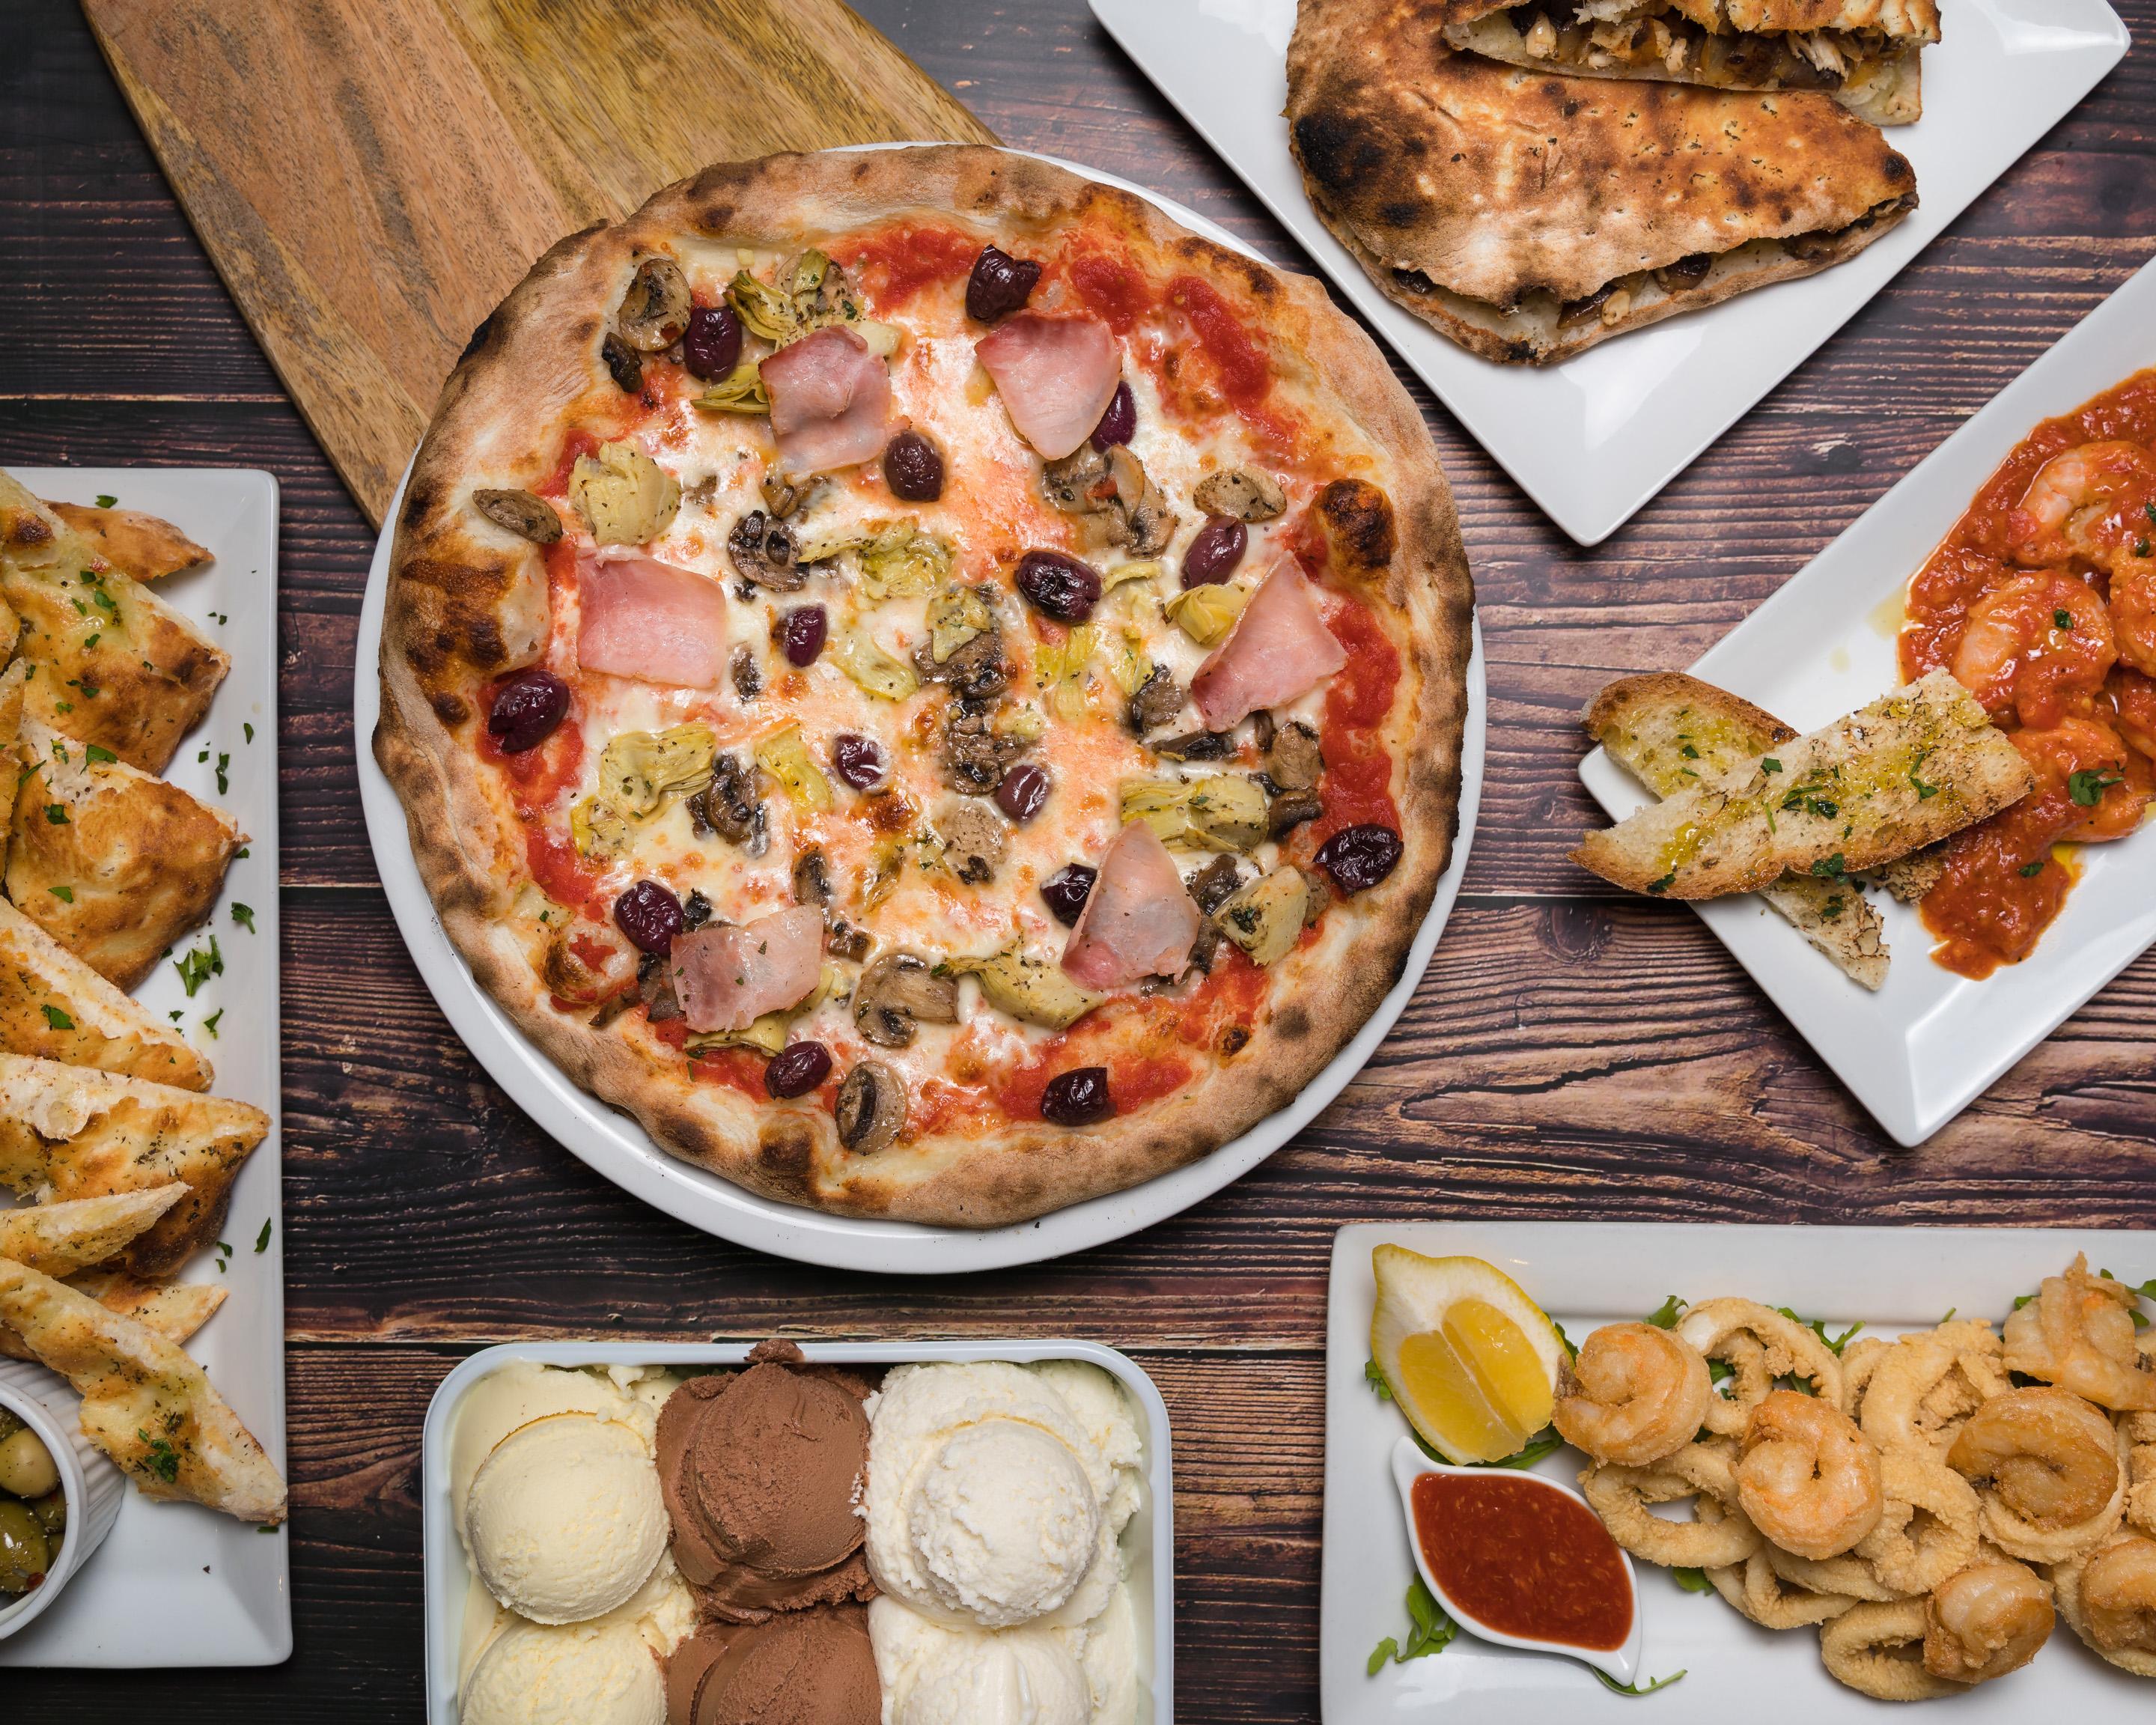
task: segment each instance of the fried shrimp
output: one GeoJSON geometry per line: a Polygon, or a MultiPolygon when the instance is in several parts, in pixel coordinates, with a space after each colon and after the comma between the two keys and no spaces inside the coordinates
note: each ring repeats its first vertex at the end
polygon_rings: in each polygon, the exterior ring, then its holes
{"type": "Polygon", "coordinates": [[[1967,1423],[1947,1453],[1948,1465],[1981,1490],[1984,1535],[2011,1555],[2030,1562],[2061,1563],[2092,1548],[2117,1527],[2123,1513],[2127,1484],[2123,1439],[2102,1410],[2063,1389],[2040,1387],[2013,1390],[1989,1402],[1967,1423]]]}
{"type": "Polygon", "coordinates": [[[1691,1307],[1677,1325],[1676,1333],[1707,1359],[1722,1359],[1735,1373],[1722,1394],[1709,1403],[1706,1424],[1710,1431],[1723,1436],[1742,1436],[1754,1409],[1773,1392],[1775,1379],[1789,1375],[1810,1382],[1819,1399],[1837,1409],[1844,1406],[1845,1385],[1840,1360],[1811,1328],[1761,1304],[1741,1298],[1721,1298],[1691,1307]]]}
{"type": "Polygon", "coordinates": [[[1705,1358],[1672,1332],[1641,1322],[1607,1325],[1591,1334],[1560,1379],[1553,1421],[1563,1438],[1598,1461],[1637,1466],[1656,1461],[1691,1443],[1704,1425],[1712,1391],[1705,1358]]]}
{"type": "Polygon", "coordinates": [[[1973,1486],[1927,1450],[1903,1447],[1885,1451],[1880,1459],[1885,1502],[1878,1525],[1856,1546],[1854,1554],[1869,1563],[1882,1583],[1903,1594],[1925,1594],[1976,1560],[1980,1544],[1981,1504],[1973,1486]]]}
{"type": "Polygon", "coordinates": [[[2118,1537],[2085,1557],[2056,1568],[2051,1574],[2061,1614],[2087,1645],[2110,1662],[2138,1676],[2156,1677],[2156,1540],[2138,1533],[2118,1537]]]}
{"type": "Polygon", "coordinates": [[[2009,1369],[2061,1387],[2112,1411],[2156,1411],[2156,1371],[2138,1361],[2133,1317],[2138,1300],[2132,1290],[2108,1278],[2087,1273],[2085,1256],[2078,1255],[2063,1276],[2044,1279],[2036,1298],[2010,1315],[2005,1327],[2005,1363],[2009,1369]]]}
{"type": "Polygon", "coordinates": [[[1922,1701],[1964,1692],[1964,1686],[1934,1676],[1925,1667],[1923,1647],[1928,1628],[1926,1601],[1913,1599],[1859,1604],[1823,1625],[1820,1651],[1827,1670],[1838,1681],[1876,1699],[1892,1702],[1922,1701]]]}
{"type": "Polygon", "coordinates": [[[1635,1558],[1664,1566],[1710,1569],[1743,1563],[1761,1547],[1761,1534],[1733,1502],[1736,1493],[1729,1445],[1702,1440],[1645,1467],[1599,1463],[1578,1476],[1583,1495],[1619,1545],[1635,1558]],[[1712,1512],[1686,1523],[1654,1516],[1648,1506],[1703,1498],[1716,1502],[1723,1512],[1718,1517],[1712,1512]]]}
{"type": "Polygon", "coordinates": [[[1738,1503],[1764,1537],[1800,1556],[1825,1559],[1847,1553],[1879,1524],[1885,1504],[1878,1451],[1834,1400],[1777,1389],[1753,1410],[1735,1471],[1738,1503]]]}
{"type": "MultiPolygon", "coordinates": [[[[2128,1523],[2141,1532],[2156,1536],[2156,1413],[2138,1412],[2122,1416],[2121,1432],[2129,1445],[2129,1492],[2125,1514],[2128,1523]]],[[[2156,1368],[2156,1327],[2142,1333],[2139,1351],[2142,1360],[2151,1368],[2156,1368]]]]}
{"type": "Polygon", "coordinates": [[[1924,1669],[1934,1676],[1967,1685],[1986,1681],[2026,1666],[2048,1639],[2056,1623],[2051,1587],[2030,1568],[1996,1553],[1989,1553],[1943,1580],[1925,1602],[1924,1669]]]}

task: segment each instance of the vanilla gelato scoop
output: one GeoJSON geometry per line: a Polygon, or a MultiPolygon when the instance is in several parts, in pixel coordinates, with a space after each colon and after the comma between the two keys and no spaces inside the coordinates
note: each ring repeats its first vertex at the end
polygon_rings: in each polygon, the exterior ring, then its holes
{"type": "Polygon", "coordinates": [[[1037,1625],[992,1633],[943,1626],[921,1617],[889,1598],[879,1598],[869,1608],[870,1635],[886,1702],[887,1725],[1088,1725],[1095,1716],[1086,1676],[1061,1632],[1037,1625]]]}
{"type": "Polygon", "coordinates": [[[634,1625],[615,1623],[556,1627],[527,1624],[511,1628],[491,1642],[462,1689],[460,1725],[666,1725],[665,1690],[660,1664],[634,1625]]]}
{"type": "Polygon", "coordinates": [[[588,1414],[564,1412],[521,1426],[495,1446],[473,1478],[465,1507],[465,1542],[483,1584],[505,1606],[539,1625],[576,1624],[611,1611],[634,1596],[653,1574],[666,1548],[668,1525],[658,1474],[644,1435],[630,1427],[588,1414]]]}

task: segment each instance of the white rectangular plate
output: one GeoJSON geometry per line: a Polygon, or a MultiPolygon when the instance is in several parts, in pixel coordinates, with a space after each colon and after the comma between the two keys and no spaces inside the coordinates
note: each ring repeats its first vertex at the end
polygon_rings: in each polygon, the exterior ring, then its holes
{"type": "MultiPolygon", "coordinates": [[[[1735,1294],[1823,1318],[1837,1332],[1860,1320],[1884,1335],[1935,1325],[1950,1309],[1998,1321],[2045,1276],[2059,1274],[2076,1251],[2137,1282],[2156,1273],[2156,1235],[2124,1231],[1600,1224],[1455,1224],[1348,1226],[1335,1237],[1328,1298],[1321,1663],[1322,1709],[1326,1725],[1383,1725],[1449,1717],[1478,1725],[1546,1725],[1553,1720],[1639,1720],[1640,1702],[1608,1692],[1591,1671],[1572,1660],[1506,1649],[1463,1634],[1441,1653],[1366,1672],[1373,1646],[1387,1635],[1404,1639],[1411,1548],[1386,1459],[1407,1424],[1365,1381],[1373,1296],[1371,1248],[1389,1241],[1432,1255],[1480,1255],[1507,1273],[1578,1342],[1604,1323],[1645,1317],[1672,1293],[1693,1301],[1735,1294]]],[[[1885,1717],[1887,1710],[1826,1676],[1815,1631],[1760,1630],[1712,1595],[1687,1595],[1653,1565],[1638,1563],[1645,1676],[1687,1675],[1648,1702],[1659,1725],[1805,1725],[1885,1717]]],[[[2148,1717],[2149,1686],[2098,1661],[2062,1622],[2029,1669],[1943,1702],[1938,1717],[1951,1725],[2019,1725],[2040,1717],[2099,1725],[2148,1717]]],[[[1572,1483],[1584,1459],[1565,1447],[1537,1465],[1534,1471],[1572,1483]]]]}
{"type": "MultiPolygon", "coordinates": [[[[1139,1365],[1119,1352],[1088,1341],[799,1343],[810,1362],[883,1367],[919,1362],[1080,1360],[1100,1367],[1118,1380],[1130,1397],[1142,1443],[1142,1500],[1122,1535],[1138,1637],[1137,1670],[1152,1699],[1134,1725],[1173,1725],[1173,1476],[1168,1413],[1157,1388],[1139,1365]]],[[[505,1344],[482,1351],[461,1363],[439,1386],[429,1404],[424,1434],[423,1478],[428,1717],[433,1725],[456,1725],[459,1644],[471,1571],[451,1517],[449,1448],[455,1408],[475,1381],[516,1360],[562,1367],[616,1365],[660,1366],[678,1369],[739,1367],[747,1362],[747,1345],[559,1343],[505,1344]]]]}
{"type": "MultiPolygon", "coordinates": [[[[188,1265],[181,1279],[227,1286],[228,1301],[187,1348],[283,1473],[285,1468],[280,1160],[277,725],[278,489],[271,474],[251,470],[11,467],[10,472],[38,496],[90,504],[101,494],[172,521],[215,556],[209,567],[157,583],[156,590],[231,654],[232,667],[203,723],[185,739],[166,775],[175,784],[231,812],[248,836],[247,855],[234,863],[211,920],[175,947],[176,957],[215,942],[225,968],[188,999],[172,963],[164,963],[136,995],[155,1015],[181,1014],[176,1023],[216,1068],[215,1091],[267,1109],[273,1125],[236,1179],[224,1239],[233,1248],[223,1273],[213,1252],[188,1265]],[[252,908],[254,933],[234,919],[235,902],[252,908]],[[227,789],[217,786],[218,757],[227,755],[227,789]],[[203,1022],[221,1012],[213,1036],[203,1022]]],[[[223,1666],[275,1664],[290,1657],[291,1644],[287,1532],[265,1532],[196,1505],[152,1503],[130,1489],[111,1534],[51,1608],[21,1634],[0,1644],[0,1666],[223,1666]]]]}
{"type": "Polygon", "coordinates": [[[1628,335],[1552,368],[1502,366],[1473,357],[1385,298],[1309,205],[1286,141],[1285,56],[1295,22],[1296,0],[1089,0],[1102,24],[1407,363],[1546,513],[1580,544],[1596,544],[1616,529],[1827,339],[2080,100],[2126,53],[2128,33],[2104,0],[1959,0],[1945,8],[1942,43],[1923,55],[1924,118],[1887,135],[1917,170],[1920,209],[1851,261],[1628,335]]]}
{"type": "MultiPolygon", "coordinates": [[[[1974,983],[1935,965],[1917,911],[1874,891],[1893,957],[1887,983],[1875,994],[1851,982],[1753,896],[1698,904],[1702,919],[1863,1105],[1901,1144],[1913,1145],[1933,1135],[2156,940],[2156,831],[2146,829],[2123,840],[2082,848],[2082,877],[2030,958],[1974,983]]],[[[1966,424],[1691,668],[1700,676],[1751,700],[1802,732],[1816,728],[1874,700],[1900,683],[1896,638],[1904,587],[2006,454],[2043,418],[2068,412],[2156,360],[2156,264],[2146,267],[1966,424]]],[[[1598,747],[1582,760],[1582,782],[1613,818],[1622,819],[1650,799],[1637,783],[1598,747]]]]}

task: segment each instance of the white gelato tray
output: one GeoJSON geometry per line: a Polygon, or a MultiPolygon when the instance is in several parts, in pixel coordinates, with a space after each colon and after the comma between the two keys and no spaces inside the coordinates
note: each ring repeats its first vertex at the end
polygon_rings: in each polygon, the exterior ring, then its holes
{"type": "MultiPolygon", "coordinates": [[[[1084,1341],[824,1343],[803,1340],[798,1343],[810,1363],[885,1368],[915,1363],[1073,1360],[1092,1363],[1116,1378],[1129,1395],[1142,1441],[1142,1498],[1122,1537],[1133,1614],[1137,1627],[1139,1676],[1152,1703],[1137,1725],[1172,1725],[1173,1716],[1173,1556],[1172,1458],[1168,1409],[1145,1371],[1120,1352],[1084,1341]]],[[[431,1400],[424,1430],[423,1467],[427,1710],[428,1725],[457,1725],[459,1673],[470,1570],[450,1512],[450,1445],[457,1409],[476,1382],[516,1361],[558,1367],[641,1366],[684,1369],[746,1365],[751,1345],[570,1343],[506,1344],[485,1349],[459,1364],[439,1385],[431,1400]]]]}

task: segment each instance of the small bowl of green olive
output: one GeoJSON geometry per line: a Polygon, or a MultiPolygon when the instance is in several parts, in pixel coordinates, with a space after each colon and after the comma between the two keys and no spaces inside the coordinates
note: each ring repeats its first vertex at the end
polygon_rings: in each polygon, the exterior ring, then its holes
{"type": "Polygon", "coordinates": [[[18,1632],[44,1611],[109,1532],[125,1491],[118,1471],[79,1434],[67,1386],[37,1368],[0,1358],[0,1640],[18,1632]]]}

